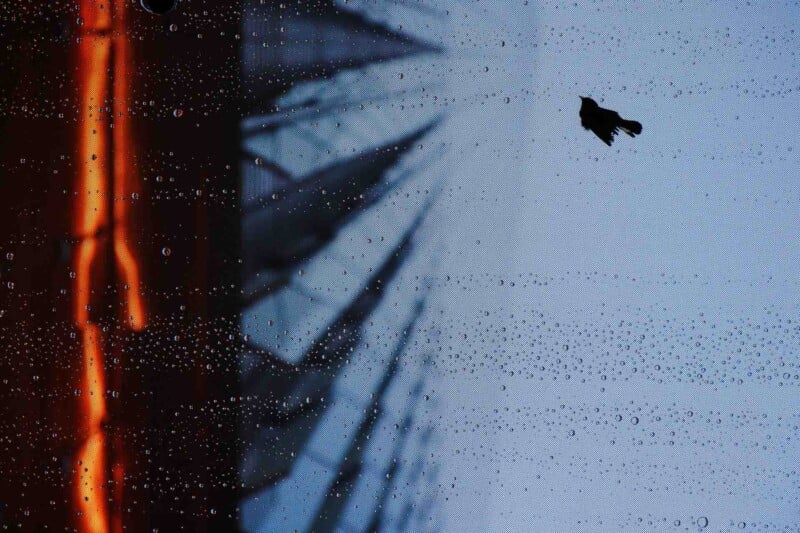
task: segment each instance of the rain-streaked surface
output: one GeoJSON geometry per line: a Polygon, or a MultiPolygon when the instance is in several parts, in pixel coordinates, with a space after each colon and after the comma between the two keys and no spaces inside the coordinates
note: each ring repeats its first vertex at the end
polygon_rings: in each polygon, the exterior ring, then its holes
{"type": "MultiPolygon", "coordinates": [[[[148,12],[137,2],[80,0],[0,6],[0,29],[9,35],[2,65],[3,228],[0,234],[1,426],[0,526],[21,530],[134,531],[797,531],[800,526],[800,312],[798,137],[800,6],[797,2],[569,2],[430,0],[242,1],[183,0],[165,15],[148,12]],[[644,124],[639,137],[618,136],[610,148],[579,125],[580,94],[644,124]]],[[[171,2],[144,0],[151,12],[169,11],[171,2]]]]}

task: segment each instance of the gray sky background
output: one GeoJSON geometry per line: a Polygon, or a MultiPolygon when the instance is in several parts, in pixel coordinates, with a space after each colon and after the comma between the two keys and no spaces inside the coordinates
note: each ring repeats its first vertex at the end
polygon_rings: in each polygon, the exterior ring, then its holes
{"type": "Polygon", "coordinates": [[[450,242],[436,298],[446,339],[440,365],[445,377],[438,394],[442,398],[441,499],[448,531],[589,531],[696,530],[708,521],[707,530],[797,528],[800,523],[797,465],[798,384],[798,258],[798,121],[800,7],[797,2],[448,2],[451,23],[442,42],[450,49],[450,89],[457,102],[441,136],[453,143],[445,168],[454,169],[443,205],[450,242]],[[640,137],[619,136],[611,149],[579,126],[579,95],[587,95],[645,126],[640,137]]]}

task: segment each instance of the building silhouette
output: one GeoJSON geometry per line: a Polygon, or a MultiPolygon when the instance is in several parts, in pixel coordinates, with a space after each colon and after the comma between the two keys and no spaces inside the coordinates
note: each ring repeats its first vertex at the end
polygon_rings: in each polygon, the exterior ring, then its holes
{"type": "MultiPolygon", "coordinates": [[[[435,142],[435,130],[444,117],[432,111],[401,111],[402,96],[410,91],[384,74],[365,79],[364,70],[392,69],[393,62],[435,58],[442,50],[416,36],[395,31],[379,19],[387,14],[371,5],[328,4],[297,13],[252,3],[245,12],[243,56],[246,98],[252,114],[244,119],[241,193],[244,306],[240,325],[247,349],[243,362],[242,396],[252,398],[240,420],[243,451],[240,478],[245,491],[241,505],[241,528],[247,531],[356,531],[437,529],[431,488],[436,481],[436,468],[428,460],[437,435],[429,420],[436,401],[426,394],[426,382],[435,375],[434,354],[418,331],[429,308],[427,297],[441,247],[435,231],[435,205],[445,177],[429,171],[445,150],[435,142]]],[[[415,16],[440,16],[406,7],[415,16]]]]}

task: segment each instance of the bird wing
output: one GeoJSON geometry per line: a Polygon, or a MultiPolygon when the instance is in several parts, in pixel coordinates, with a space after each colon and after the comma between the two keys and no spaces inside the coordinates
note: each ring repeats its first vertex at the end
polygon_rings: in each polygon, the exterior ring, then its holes
{"type": "Polygon", "coordinates": [[[617,128],[598,125],[597,127],[592,128],[592,131],[602,140],[609,146],[611,146],[614,138],[614,136],[617,132],[617,128]]]}

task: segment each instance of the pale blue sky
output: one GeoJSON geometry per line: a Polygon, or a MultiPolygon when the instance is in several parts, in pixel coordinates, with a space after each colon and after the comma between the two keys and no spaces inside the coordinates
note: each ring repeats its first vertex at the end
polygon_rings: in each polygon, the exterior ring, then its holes
{"type": "Polygon", "coordinates": [[[800,522],[800,494],[797,489],[798,337],[786,321],[798,316],[799,240],[798,121],[800,8],[796,2],[510,2],[451,2],[451,91],[457,102],[443,136],[454,144],[446,165],[453,169],[445,213],[451,238],[437,300],[452,341],[441,364],[445,371],[443,429],[441,495],[449,531],[584,531],[697,530],[707,517],[710,531],[768,526],[795,530],[800,522]],[[588,95],[644,125],[644,133],[634,140],[622,135],[611,149],[578,125],[579,94],[588,95]],[[640,424],[616,423],[616,408],[628,419],[639,411],[640,424]]]}

